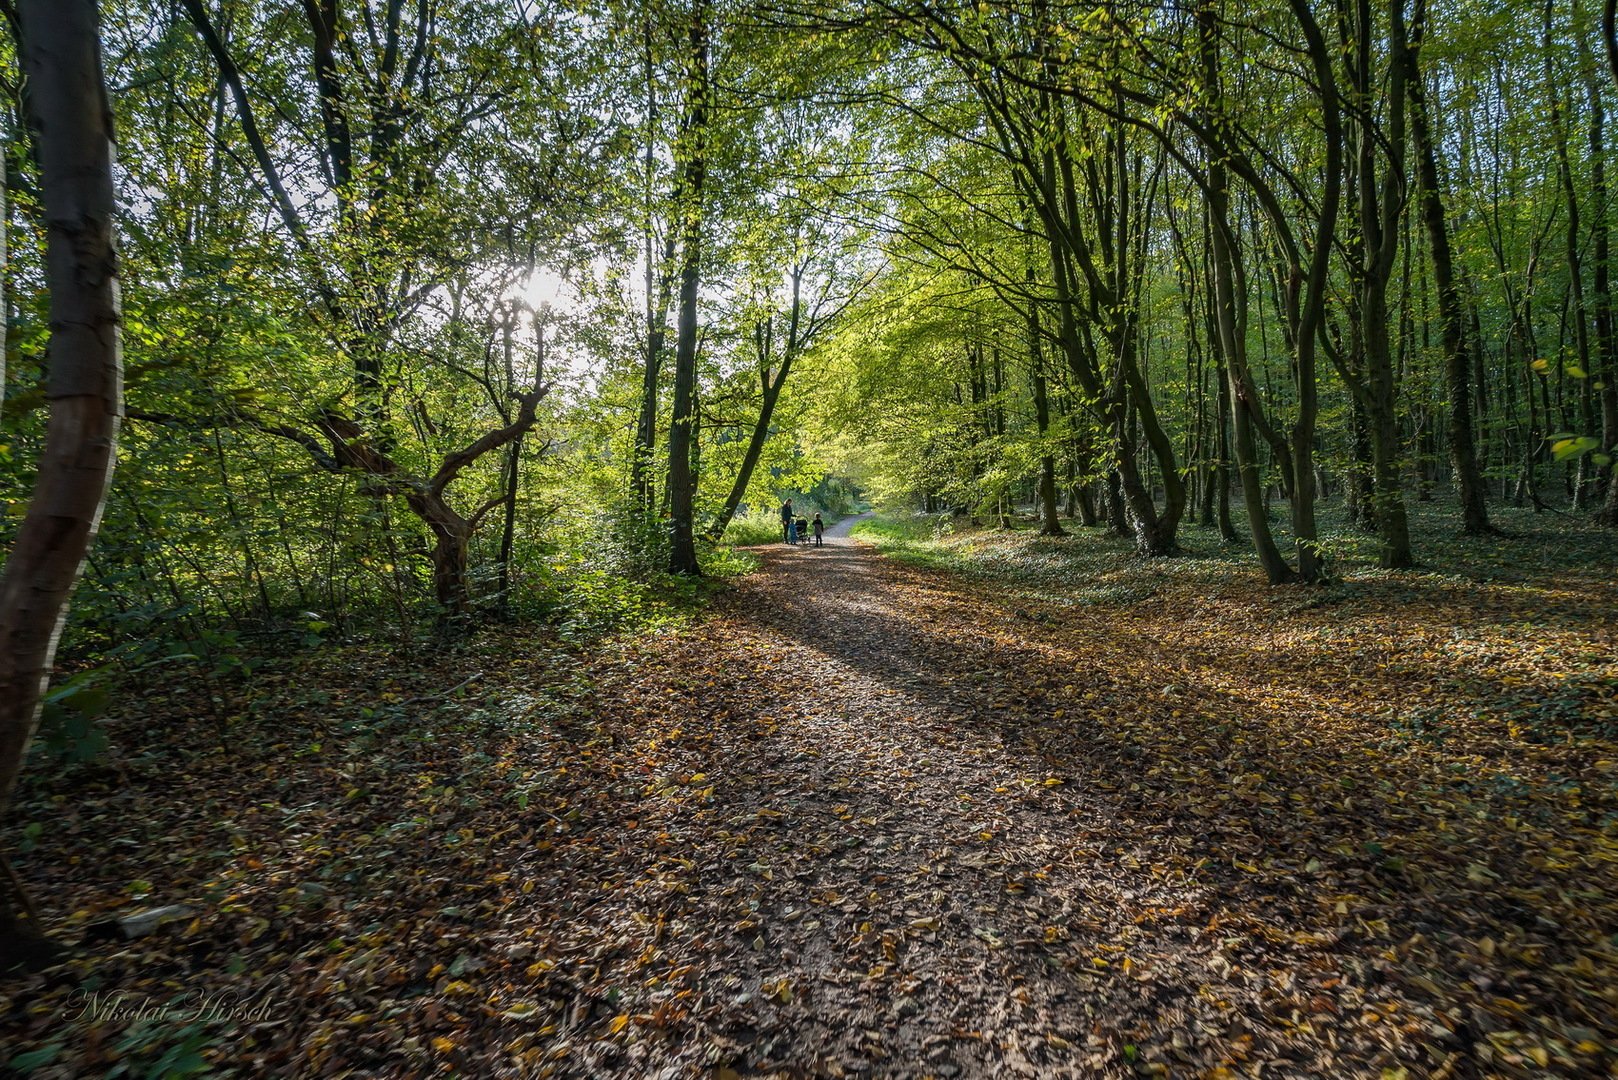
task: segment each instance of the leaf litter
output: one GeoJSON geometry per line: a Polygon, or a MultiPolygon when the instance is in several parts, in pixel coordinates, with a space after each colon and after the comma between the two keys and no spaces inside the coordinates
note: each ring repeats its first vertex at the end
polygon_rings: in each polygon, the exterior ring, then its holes
{"type": "Polygon", "coordinates": [[[1294,594],[1157,575],[1150,591],[1083,605],[897,562],[841,542],[818,551],[775,551],[692,626],[577,649],[508,628],[409,662],[356,647],[282,660],[245,683],[223,724],[183,681],[119,706],[108,760],[30,778],[21,818],[45,824],[17,866],[59,938],[84,945],[68,964],[5,984],[0,1025],[38,1075],[85,1076],[182,1059],[213,1075],[837,1076],[1361,1076],[1608,1075],[1618,1034],[1618,714],[1610,585],[1566,597],[1563,624],[1522,632],[1543,610],[1549,585],[1416,583],[1313,606],[1294,594]],[[145,1002],[226,1002],[201,1020],[107,1018],[85,1007],[92,994],[145,1002]],[[164,906],[190,910],[131,940],[98,938],[94,928],[164,906]]]}

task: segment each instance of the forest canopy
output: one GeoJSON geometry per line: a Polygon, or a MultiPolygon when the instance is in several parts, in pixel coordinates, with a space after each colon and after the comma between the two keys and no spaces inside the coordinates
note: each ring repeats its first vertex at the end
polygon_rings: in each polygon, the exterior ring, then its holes
{"type": "MultiPolygon", "coordinates": [[[[128,410],[119,469],[74,631],[146,640],[176,620],[207,628],[310,611],[335,626],[485,609],[547,611],[589,574],[697,568],[695,544],[797,492],[837,510],[849,475],[890,501],[990,515],[1043,499],[1046,530],[1060,529],[1057,508],[1133,536],[1143,553],[1175,552],[1186,524],[1244,536],[1271,582],[1325,574],[1316,503],[1379,535],[1387,567],[1419,558],[1404,509],[1409,498],[1458,500],[1467,531],[1486,531],[1489,502],[1615,515],[1610,482],[1616,421],[1604,102],[1615,90],[1594,11],[1555,3],[1490,10],[1409,5],[927,5],[303,5],[186,3],[109,6],[102,26],[114,112],[128,410]]],[[[37,157],[26,116],[27,81],[8,55],[7,488],[19,521],[43,429],[47,326],[37,157]]]]}

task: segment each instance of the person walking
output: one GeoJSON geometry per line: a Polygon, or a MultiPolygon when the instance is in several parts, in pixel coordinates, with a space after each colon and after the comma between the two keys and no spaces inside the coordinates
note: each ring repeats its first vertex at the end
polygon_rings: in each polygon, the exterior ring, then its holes
{"type": "Polygon", "coordinates": [[[783,542],[791,544],[794,540],[793,533],[794,514],[791,501],[787,500],[781,506],[780,513],[783,535],[783,542]]]}

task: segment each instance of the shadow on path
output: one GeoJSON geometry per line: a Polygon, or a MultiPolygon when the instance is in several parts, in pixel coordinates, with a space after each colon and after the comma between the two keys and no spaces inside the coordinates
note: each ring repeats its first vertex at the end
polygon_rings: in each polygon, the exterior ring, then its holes
{"type": "MultiPolygon", "coordinates": [[[[912,570],[847,539],[845,529],[823,548],[760,547],[765,564],[723,601],[715,619],[649,646],[658,658],[614,691],[658,733],[668,775],[700,778],[701,799],[672,795],[640,816],[679,844],[645,849],[638,918],[674,928],[701,951],[676,982],[696,1024],[629,1047],[630,1063],[720,1064],[748,1075],[1033,1076],[1219,1075],[1265,1061],[1273,1076],[1375,1076],[1413,1060],[1444,1061],[1446,1033],[1419,984],[1398,980],[1397,946],[1413,933],[1452,935],[1468,929],[1445,914],[1443,867],[1426,868],[1430,889],[1375,853],[1438,817],[1396,799],[1358,800],[1324,788],[1357,772],[1356,751],[1321,737],[1301,756],[1296,746],[1333,707],[1299,693],[1284,707],[1230,681],[1231,666],[1264,659],[1200,645],[1189,660],[1171,627],[1131,626],[1109,610],[1068,626],[949,576],[912,570]]],[[[1516,841],[1461,826],[1455,834],[1459,874],[1471,859],[1511,874],[1516,841]]],[[[1413,759],[1417,779],[1438,766],[1413,759]]]]}

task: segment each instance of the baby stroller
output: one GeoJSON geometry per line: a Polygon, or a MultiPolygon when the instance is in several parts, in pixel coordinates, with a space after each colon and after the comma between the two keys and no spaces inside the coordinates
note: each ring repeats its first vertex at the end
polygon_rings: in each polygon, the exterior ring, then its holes
{"type": "Polygon", "coordinates": [[[796,519],[794,530],[794,542],[798,545],[802,545],[806,543],[808,538],[809,524],[808,519],[800,517],[796,519]]]}

